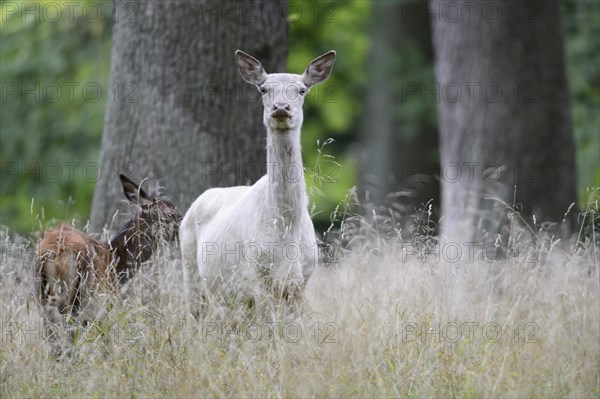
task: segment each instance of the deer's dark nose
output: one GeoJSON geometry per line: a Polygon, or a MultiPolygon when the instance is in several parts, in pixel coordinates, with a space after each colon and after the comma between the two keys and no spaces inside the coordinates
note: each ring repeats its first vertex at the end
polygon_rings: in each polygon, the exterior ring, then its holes
{"type": "Polygon", "coordinates": [[[280,102],[279,103],[275,103],[272,108],[273,113],[274,112],[281,111],[290,111],[291,109],[290,105],[286,103],[280,102]]]}

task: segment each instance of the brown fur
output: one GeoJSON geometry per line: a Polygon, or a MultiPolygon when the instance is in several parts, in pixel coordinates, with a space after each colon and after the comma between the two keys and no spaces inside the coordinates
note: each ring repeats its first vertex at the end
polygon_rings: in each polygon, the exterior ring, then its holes
{"type": "Polygon", "coordinates": [[[61,315],[76,315],[83,300],[97,292],[109,292],[116,281],[116,276],[110,263],[111,253],[109,246],[66,224],[62,224],[56,228],[47,232],[43,236],[36,249],[36,256],[35,271],[39,280],[37,285],[38,293],[38,298],[43,306],[56,308],[61,315]]]}
{"type": "Polygon", "coordinates": [[[140,208],[115,236],[110,244],[101,242],[67,224],[61,224],[56,228],[44,233],[37,246],[34,264],[36,279],[37,298],[42,306],[48,323],[53,324],[73,316],[84,321],[98,317],[98,309],[93,306],[95,294],[107,294],[124,282],[144,262],[149,260],[160,240],[171,241],[177,236],[178,227],[182,216],[179,210],[169,201],[160,197],[158,192],[148,194],[125,176],[121,175],[121,181],[125,194],[129,200],[140,208]],[[86,313],[86,317],[79,314],[86,313]]]}

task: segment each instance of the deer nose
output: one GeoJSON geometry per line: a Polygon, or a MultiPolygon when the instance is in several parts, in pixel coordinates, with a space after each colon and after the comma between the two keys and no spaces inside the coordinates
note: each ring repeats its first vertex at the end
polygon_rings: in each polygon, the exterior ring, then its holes
{"type": "Polygon", "coordinates": [[[283,111],[290,111],[291,109],[290,105],[286,103],[280,102],[279,103],[275,103],[272,108],[273,113],[274,112],[282,110],[283,111]]]}

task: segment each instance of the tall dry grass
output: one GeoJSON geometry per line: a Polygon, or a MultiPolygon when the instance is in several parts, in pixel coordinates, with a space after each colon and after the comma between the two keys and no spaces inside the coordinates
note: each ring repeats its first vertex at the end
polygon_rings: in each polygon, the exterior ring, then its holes
{"type": "MultiPolygon", "coordinates": [[[[210,305],[197,320],[185,312],[178,250],[166,248],[117,294],[104,298],[109,314],[89,327],[78,329],[72,354],[57,360],[49,356],[50,344],[42,339],[43,322],[32,295],[31,243],[4,230],[0,236],[2,247],[0,308],[2,321],[0,359],[0,397],[351,397],[600,397],[600,296],[599,267],[600,249],[593,234],[577,244],[560,244],[541,232],[529,250],[495,262],[483,256],[480,247],[471,247],[420,236],[408,242],[390,230],[384,234],[376,224],[347,219],[338,237],[347,245],[336,252],[336,262],[318,268],[307,286],[301,317],[282,319],[276,326],[260,321],[240,323],[233,309],[210,305]],[[456,259],[457,247],[462,251],[462,259],[456,259]]],[[[588,212],[588,217],[598,217],[597,209],[588,212]]]]}

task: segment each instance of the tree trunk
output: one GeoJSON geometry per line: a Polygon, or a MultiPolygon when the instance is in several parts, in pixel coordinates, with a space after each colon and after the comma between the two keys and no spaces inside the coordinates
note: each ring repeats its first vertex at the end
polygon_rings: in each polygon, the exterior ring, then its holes
{"type": "MultiPolygon", "coordinates": [[[[563,39],[559,1],[486,1],[465,3],[430,1],[434,42],[441,149],[442,234],[451,240],[460,243],[482,240],[492,241],[506,233],[508,208],[513,206],[527,223],[547,221],[561,222],[566,211],[576,200],[576,183],[573,136],[564,60],[563,39]]],[[[564,232],[573,227],[573,218],[562,225],[564,232]]]]}
{"type": "Polygon", "coordinates": [[[253,183],[265,173],[265,138],[259,92],[240,79],[234,59],[235,49],[241,49],[260,59],[268,72],[283,72],[285,65],[288,35],[287,1],[234,1],[216,2],[194,1],[169,2],[165,1],[135,2],[118,0],[115,5],[110,96],[107,106],[100,159],[101,175],[97,182],[91,218],[92,228],[97,230],[109,223],[123,197],[117,173],[124,173],[136,180],[147,178],[157,179],[178,206],[185,210],[197,196],[210,187],[253,183]]]}

